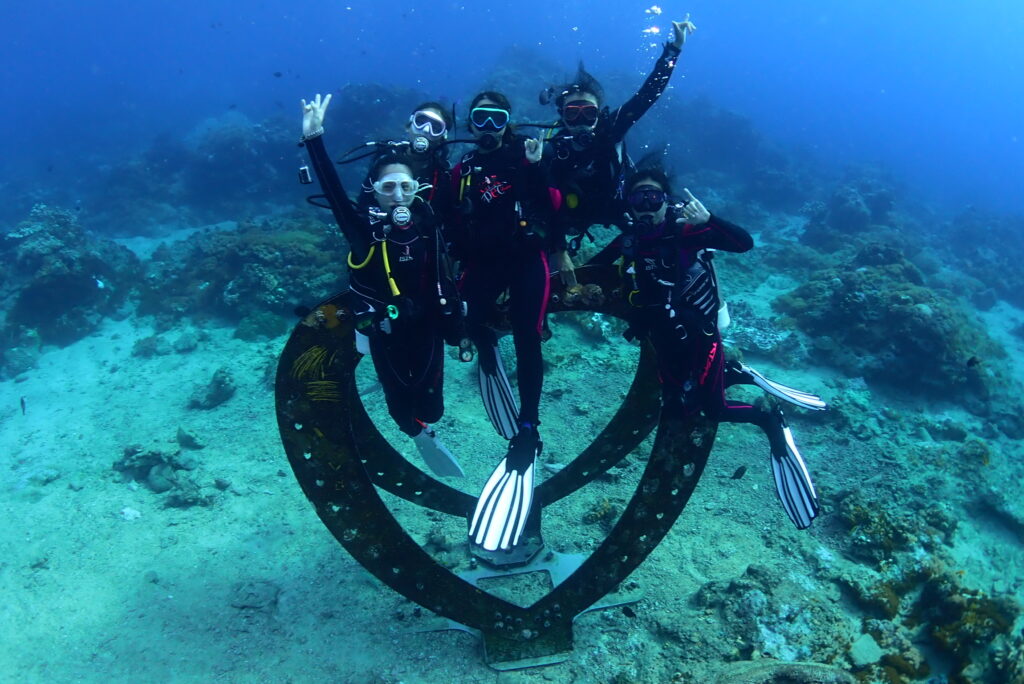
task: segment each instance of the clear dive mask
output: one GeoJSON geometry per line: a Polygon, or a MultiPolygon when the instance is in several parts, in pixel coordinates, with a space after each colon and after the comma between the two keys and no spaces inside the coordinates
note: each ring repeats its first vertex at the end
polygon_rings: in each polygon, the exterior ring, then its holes
{"type": "Polygon", "coordinates": [[[390,200],[396,204],[407,205],[411,203],[419,191],[427,187],[420,184],[418,180],[405,173],[391,173],[383,176],[372,184],[375,193],[390,200]]]}
{"type": "Polygon", "coordinates": [[[438,139],[444,137],[447,132],[447,125],[443,117],[439,114],[431,110],[418,110],[411,115],[409,119],[409,127],[415,133],[429,139],[438,139]]]}

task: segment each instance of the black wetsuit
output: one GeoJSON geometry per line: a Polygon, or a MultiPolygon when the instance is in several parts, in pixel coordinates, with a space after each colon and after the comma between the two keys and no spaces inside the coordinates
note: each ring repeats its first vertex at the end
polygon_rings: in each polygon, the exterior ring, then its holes
{"type": "Polygon", "coordinates": [[[563,126],[548,142],[545,149],[545,158],[550,160],[552,178],[562,194],[562,207],[557,217],[563,233],[574,236],[581,235],[593,224],[620,224],[627,208],[623,198],[624,178],[631,164],[626,153],[624,140],[628,131],[651,107],[664,92],[674,69],[680,51],[668,43],[649,76],[636,94],[613,112],[603,111],[592,132],[593,141],[582,149],[576,149],[572,141],[573,133],[563,126]]]}
{"type": "Polygon", "coordinates": [[[372,205],[361,211],[347,197],[321,138],[306,141],[313,166],[338,225],[352,248],[348,259],[350,282],[358,329],[368,335],[371,355],[391,415],[402,432],[414,437],[422,430],[420,422],[433,423],[443,415],[443,367],[445,338],[456,345],[461,335],[458,295],[451,278],[439,224],[429,204],[416,199],[410,207],[413,220],[406,226],[391,225],[390,217],[378,218],[372,214],[382,212],[372,205]]]}
{"type": "Polygon", "coordinates": [[[599,263],[612,263],[619,255],[623,257],[622,270],[626,284],[624,291],[632,306],[629,336],[648,337],[656,349],[662,394],[662,410],[691,414],[702,410],[707,417],[720,422],[751,423],[762,428],[772,441],[781,439],[782,435],[771,415],[749,404],[726,400],[725,386],[748,381],[737,378],[727,379],[722,341],[717,322],[720,301],[709,249],[743,253],[753,247],[752,236],[743,228],[714,216],[704,225],[677,224],[678,210],[670,205],[664,223],[658,226],[632,224],[593,260],[599,263]]]}
{"type": "Polygon", "coordinates": [[[454,253],[462,262],[460,291],[468,309],[465,327],[478,349],[480,363],[485,367],[494,363],[492,354],[496,333],[485,324],[491,319],[496,300],[505,290],[509,290],[508,311],[516,353],[521,422],[536,425],[539,421],[539,403],[543,380],[541,333],[550,287],[549,269],[546,250],[559,241],[559,236],[552,233],[551,221],[557,194],[549,184],[546,169],[542,163],[529,164],[525,157],[525,136],[506,134],[503,145],[492,152],[469,152],[455,167],[452,174],[455,198],[460,208],[460,215],[449,233],[454,253]]]}

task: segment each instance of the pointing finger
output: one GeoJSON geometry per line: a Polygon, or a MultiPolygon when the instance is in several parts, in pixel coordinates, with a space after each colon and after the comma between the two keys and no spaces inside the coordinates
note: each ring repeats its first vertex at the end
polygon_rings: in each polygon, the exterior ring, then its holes
{"type": "Polygon", "coordinates": [[[683,190],[687,197],[688,201],[692,201],[696,200],[696,199],[692,193],[690,192],[688,188],[683,188],[683,190]]]}

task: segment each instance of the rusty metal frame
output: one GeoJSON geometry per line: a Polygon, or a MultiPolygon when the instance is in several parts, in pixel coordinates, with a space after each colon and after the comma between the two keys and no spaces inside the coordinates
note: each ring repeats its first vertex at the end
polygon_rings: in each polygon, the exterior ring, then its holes
{"type": "MultiPolygon", "coordinates": [[[[476,499],[421,472],[393,449],[374,427],[356,390],[355,370],[361,356],[355,351],[348,293],[342,293],[321,304],[296,327],[280,357],[276,381],[277,417],[284,448],[298,482],[324,524],[351,555],[373,575],[399,593],[431,611],[481,632],[488,663],[519,662],[571,651],[573,619],[620,584],[662,540],[689,500],[703,471],[714,440],[716,425],[701,417],[662,419],[639,485],[607,539],[570,576],[534,604],[524,607],[502,600],[472,585],[435,561],[402,528],[377,492],[377,486],[421,506],[463,517],[471,511],[476,499]]],[[[540,507],[574,492],[617,463],[644,439],[656,422],[658,396],[651,349],[645,350],[626,401],[593,444],[566,468],[537,487],[540,507]]],[[[601,295],[593,287],[585,298],[564,292],[552,301],[552,312],[572,310],[622,315],[616,297],[601,295]]],[[[608,294],[618,281],[612,269],[592,268],[577,271],[581,285],[598,285],[608,294]]]]}

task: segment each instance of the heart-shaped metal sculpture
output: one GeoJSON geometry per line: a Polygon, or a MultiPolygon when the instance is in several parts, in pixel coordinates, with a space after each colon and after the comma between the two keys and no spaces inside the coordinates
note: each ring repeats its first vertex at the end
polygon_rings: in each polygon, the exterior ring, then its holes
{"type": "MultiPolygon", "coordinates": [[[[630,392],[610,422],[589,447],[567,467],[536,487],[536,510],[575,491],[620,461],[658,425],[652,452],[635,493],[606,539],[571,575],[530,606],[522,607],[489,594],[440,565],[407,534],[378,495],[378,486],[409,501],[434,510],[463,517],[473,510],[475,498],[432,478],[404,459],[378,432],[366,412],[356,388],[355,370],[361,356],[355,349],[348,292],[322,303],[295,328],[280,357],[276,382],[277,413],[282,442],[297,479],[322,521],[352,556],[382,582],[428,610],[482,632],[488,663],[542,659],[572,650],[572,620],[620,584],[662,540],[684,508],[702,474],[714,440],[716,425],[701,417],[659,416],[659,395],[652,350],[645,345],[630,392]]],[[[588,267],[577,270],[579,286],[553,296],[549,311],[587,311],[624,317],[621,298],[613,295],[619,277],[611,267],[588,267]]]]}

